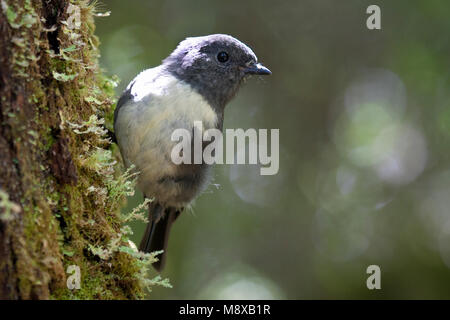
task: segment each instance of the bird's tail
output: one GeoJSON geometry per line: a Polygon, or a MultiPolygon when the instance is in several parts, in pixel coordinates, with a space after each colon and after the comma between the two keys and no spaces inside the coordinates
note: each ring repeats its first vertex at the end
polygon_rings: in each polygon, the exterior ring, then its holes
{"type": "Polygon", "coordinates": [[[168,240],[171,227],[174,222],[180,213],[180,211],[170,207],[168,208],[163,208],[159,203],[152,202],[149,206],[149,223],[148,223],[143,237],[140,244],[139,250],[148,253],[163,250],[163,253],[158,256],[159,260],[152,265],[160,273],[164,267],[166,257],[168,240]]]}

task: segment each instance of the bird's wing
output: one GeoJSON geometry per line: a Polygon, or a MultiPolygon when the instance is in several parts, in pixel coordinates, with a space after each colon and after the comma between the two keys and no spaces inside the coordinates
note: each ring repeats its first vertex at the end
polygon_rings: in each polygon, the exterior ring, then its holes
{"type": "Polygon", "coordinates": [[[123,106],[127,105],[131,102],[136,102],[147,96],[151,94],[152,88],[160,75],[161,75],[161,68],[159,67],[149,69],[145,70],[138,74],[129,84],[118,100],[114,113],[114,126],[115,126],[119,112],[123,106]]]}

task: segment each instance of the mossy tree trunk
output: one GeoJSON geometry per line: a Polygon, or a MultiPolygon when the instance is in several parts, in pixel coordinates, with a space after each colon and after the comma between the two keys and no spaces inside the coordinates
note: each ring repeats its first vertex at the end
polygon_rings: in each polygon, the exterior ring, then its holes
{"type": "Polygon", "coordinates": [[[104,125],[108,126],[113,102],[114,81],[103,76],[98,66],[97,38],[93,35],[95,8],[86,1],[52,0],[1,0],[0,23],[0,264],[0,299],[97,298],[138,298],[143,296],[144,289],[140,280],[139,259],[127,252],[127,240],[122,229],[122,219],[118,212],[121,194],[114,189],[115,160],[110,152],[111,144],[105,137],[104,125]],[[81,273],[80,289],[68,289],[66,282],[69,275],[66,269],[71,265],[79,266],[81,273]]]}

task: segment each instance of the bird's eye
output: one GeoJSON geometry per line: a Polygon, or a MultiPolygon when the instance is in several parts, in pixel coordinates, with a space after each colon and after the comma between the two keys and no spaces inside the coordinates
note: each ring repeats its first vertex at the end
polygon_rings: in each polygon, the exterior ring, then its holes
{"type": "Polygon", "coordinates": [[[218,53],[217,58],[219,62],[224,63],[228,61],[229,60],[229,56],[226,52],[222,51],[218,53]]]}

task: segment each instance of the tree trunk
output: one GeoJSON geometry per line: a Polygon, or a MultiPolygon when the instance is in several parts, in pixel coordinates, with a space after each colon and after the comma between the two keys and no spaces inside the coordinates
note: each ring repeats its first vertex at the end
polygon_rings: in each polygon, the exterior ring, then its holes
{"type": "Polygon", "coordinates": [[[122,226],[123,220],[119,213],[120,201],[130,191],[122,176],[115,175],[115,160],[110,150],[114,147],[105,137],[104,127],[110,124],[115,82],[100,73],[98,65],[97,39],[93,34],[95,8],[86,1],[52,0],[1,0],[0,23],[0,259],[0,299],[127,298],[143,298],[145,284],[142,274],[142,257],[128,245],[127,232],[122,226]],[[71,266],[79,267],[81,283],[71,290],[67,284],[73,280],[71,266]]]}

